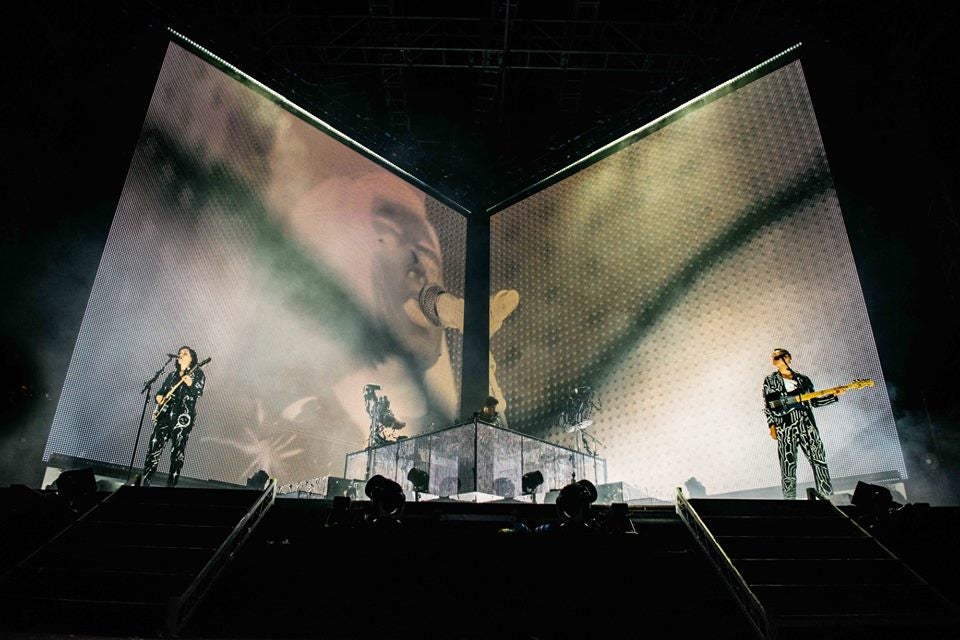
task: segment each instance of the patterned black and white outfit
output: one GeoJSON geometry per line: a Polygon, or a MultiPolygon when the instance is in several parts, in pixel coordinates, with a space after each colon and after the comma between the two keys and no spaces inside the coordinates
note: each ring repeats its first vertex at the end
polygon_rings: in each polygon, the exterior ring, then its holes
{"type": "MultiPolygon", "coordinates": [[[[205,373],[199,368],[192,373],[193,383],[190,387],[181,383],[168,403],[168,409],[159,416],[155,423],[144,465],[143,484],[148,485],[158,466],[166,441],[170,439],[171,445],[170,468],[166,486],[176,486],[184,461],[185,448],[196,417],[196,403],[203,390],[205,383],[205,373]]],[[[166,378],[157,395],[165,395],[181,378],[180,373],[175,369],[166,378]]]]}
{"type": "Polygon", "coordinates": [[[772,424],[776,428],[782,483],[782,491],[784,499],[796,499],[796,475],[799,449],[803,451],[812,467],[816,491],[822,496],[832,495],[833,491],[824,448],[816,424],[811,407],[817,407],[838,402],[837,396],[817,398],[795,406],[783,416],[777,416],[766,404],[768,400],[780,398],[782,394],[799,394],[812,392],[816,389],[808,376],[794,372],[792,380],[786,380],[778,371],[766,376],[763,386],[764,410],[768,426],[772,424]],[[797,387],[792,388],[794,382],[797,387]]]}

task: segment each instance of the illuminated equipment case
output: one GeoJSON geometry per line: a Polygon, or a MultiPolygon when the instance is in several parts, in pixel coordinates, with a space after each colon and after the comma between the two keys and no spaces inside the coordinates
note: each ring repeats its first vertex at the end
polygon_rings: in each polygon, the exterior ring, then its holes
{"type": "Polygon", "coordinates": [[[395,481],[407,490],[414,490],[406,476],[413,467],[429,473],[428,494],[474,501],[522,496],[522,478],[526,473],[540,471],[544,483],[535,489],[536,494],[559,489],[575,480],[586,479],[596,484],[606,483],[606,463],[605,459],[553,444],[540,439],[476,420],[460,424],[438,431],[347,454],[345,462],[345,477],[365,480],[378,474],[395,481]]]}

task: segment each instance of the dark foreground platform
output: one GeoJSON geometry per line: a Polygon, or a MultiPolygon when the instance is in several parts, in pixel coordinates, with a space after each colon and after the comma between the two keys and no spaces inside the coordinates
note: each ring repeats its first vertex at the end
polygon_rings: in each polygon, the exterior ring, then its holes
{"type": "MultiPolygon", "coordinates": [[[[592,507],[592,526],[560,526],[557,507],[508,501],[482,504],[439,501],[406,504],[396,517],[371,522],[369,502],[333,505],[329,500],[276,500],[254,527],[241,527],[243,540],[228,551],[214,570],[207,570],[260,492],[250,490],[150,489],[127,487],[111,497],[100,493],[89,501],[106,500],[101,506],[69,505],[57,494],[12,488],[0,490],[3,519],[3,633],[20,638],[73,634],[118,637],[270,638],[297,637],[539,638],[589,636],[750,638],[760,636],[727,584],[672,506],[592,507]],[[199,580],[204,586],[194,608],[182,593],[199,580]],[[179,624],[171,626],[171,601],[181,603],[179,624]],[[65,527],[72,532],[47,541],[65,527]]],[[[960,509],[913,506],[881,521],[852,507],[844,509],[949,600],[957,601],[958,554],[953,544],[960,532],[960,509]]],[[[845,629],[806,630],[806,637],[884,637],[845,629]]],[[[841,612],[856,594],[850,587],[830,590],[833,608],[841,612]]],[[[774,520],[789,525],[785,513],[773,513],[774,520]]],[[[843,548],[836,546],[833,559],[843,561],[843,548]]],[[[754,500],[753,510],[770,508],[754,500]]],[[[789,539],[790,531],[771,532],[789,539]]]]}

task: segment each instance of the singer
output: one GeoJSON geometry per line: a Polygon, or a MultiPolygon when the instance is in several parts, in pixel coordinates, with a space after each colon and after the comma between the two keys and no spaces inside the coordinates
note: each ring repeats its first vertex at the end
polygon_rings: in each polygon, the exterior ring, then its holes
{"type": "Polygon", "coordinates": [[[799,405],[782,415],[775,414],[767,405],[766,400],[786,394],[800,394],[814,391],[814,386],[810,378],[790,368],[791,354],[785,348],[775,348],[772,354],[772,361],[777,370],[766,377],[763,384],[764,409],[771,438],[778,442],[778,452],[781,471],[783,498],[796,499],[796,475],[799,449],[805,454],[813,470],[816,492],[823,497],[832,495],[833,491],[824,448],[817,428],[812,409],[837,402],[838,398],[834,395],[814,399],[799,405]]]}
{"type": "Polygon", "coordinates": [[[155,414],[153,431],[144,464],[142,485],[148,486],[152,477],[156,471],[166,442],[170,439],[171,445],[170,469],[166,485],[172,487],[177,484],[184,461],[185,448],[196,417],[196,403],[205,386],[205,375],[202,369],[196,366],[198,362],[197,353],[188,346],[183,346],[178,351],[177,366],[165,379],[155,398],[159,408],[155,414]],[[163,404],[164,397],[175,387],[172,396],[163,404]]]}

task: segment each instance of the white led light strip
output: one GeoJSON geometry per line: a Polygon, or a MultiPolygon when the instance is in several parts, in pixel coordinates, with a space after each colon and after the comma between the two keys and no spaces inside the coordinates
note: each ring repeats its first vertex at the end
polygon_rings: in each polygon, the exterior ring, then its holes
{"type": "MultiPolygon", "coordinates": [[[[542,179],[520,192],[529,194],[538,190],[536,186],[548,183],[558,176],[580,165],[587,164],[591,159],[622,142],[643,132],[653,127],[693,104],[708,97],[737,82],[745,77],[787,55],[799,48],[803,43],[798,43],[696,97],[691,99],[638,128],[610,142],[542,179]]],[[[515,198],[517,194],[487,209],[488,213],[498,209],[503,203],[515,198]]]]}

